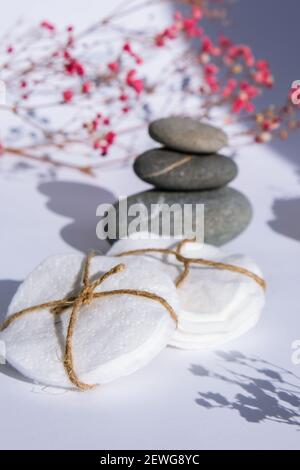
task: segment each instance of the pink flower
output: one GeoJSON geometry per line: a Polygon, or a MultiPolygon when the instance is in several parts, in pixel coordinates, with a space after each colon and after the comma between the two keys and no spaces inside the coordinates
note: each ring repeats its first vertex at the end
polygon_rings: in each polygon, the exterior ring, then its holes
{"type": "Polygon", "coordinates": [[[48,21],[45,20],[41,22],[40,25],[41,28],[51,31],[54,31],[55,29],[55,28],[54,24],[48,21]]]}
{"type": "Polygon", "coordinates": [[[227,53],[227,59],[231,62],[235,61],[239,57],[243,58],[244,61],[247,66],[250,67],[254,66],[255,62],[255,59],[253,54],[249,46],[243,45],[232,45],[229,49],[227,53]]]}
{"type": "Polygon", "coordinates": [[[213,75],[206,75],[204,78],[204,79],[206,83],[209,87],[211,92],[214,93],[218,92],[220,88],[217,78],[213,75]]]}
{"type": "Polygon", "coordinates": [[[136,64],[139,65],[143,64],[143,60],[142,57],[141,57],[136,54],[135,53],[134,57],[136,64]]]}
{"type": "Polygon", "coordinates": [[[274,80],[270,70],[268,62],[264,60],[260,60],[256,62],[255,66],[256,70],[253,74],[253,80],[258,84],[268,87],[272,87],[274,82],[274,80]]]}
{"type": "Polygon", "coordinates": [[[202,11],[200,7],[195,5],[194,7],[193,5],[192,12],[193,18],[194,18],[198,20],[200,20],[201,19],[203,15],[202,11]]]}
{"type": "Polygon", "coordinates": [[[177,21],[181,21],[182,19],[182,14],[181,12],[177,10],[176,12],[175,10],[174,16],[174,20],[177,21]]]}
{"type": "Polygon", "coordinates": [[[251,99],[257,97],[259,93],[259,89],[245,81],[242,81],[240,84],[240,90],[247,94],[247,99],[251,99]]]}
{"type": "Polygon", "coordinates": [[[232,112],[239,113],[244,110],[249,113],[254,112],[255,108],[252,99],[258,96],[260,90],[256,87],[252,85],[245,81],[240,82],[240,90],[234,100],[232,106],[232,112]]]}
{"type": "Polygon", "coordinates": [[[207,75],[215,75],[217,74],[219,70],[217,66],[214,64],[210,63],[210,64],[205,65],[204,70],[204,74],[207,75]]]}
{"type": "Polygon", "coordinates": [[[137,94],[140,94],[143,90],[144,87],[143,82],[141,79],[136,78],[136,73],[137,73],[135,69],[132,69],[127,73],[126,80],[127,85],[133,88],[137,94]]]}
{"type": "Polygon", "coordinates": [[[123,102],[128,100],[128,95],[124,93],[121,93],[119,97],[119,100],[122,101],[123,101],[123,102]]]}
{"type": "Polygon", "coordinates": [[[165,29],[163,33],[164,37],[171,40],[174,39],[176,39],[178,36],[179,31],[177,26],[175,25],[171,25],[171,26],[165,29]]]}
{"type": "Polygon", "coordinates": [[[70,89],[66,89],[68,90],[63,91],[63,101],[66,103],[71,102],[74,96],[74,94],[72,90],[70,89]]]}
{"type": "Polygon", "coordinates": [[[190,17],[192,18],[187,18],[183,20],[183,29],[187,36],[191,38],[197,37],[201,37],[203,34],[203,29],[198,27],[197,23],[198,21],[196,17],[190,17]]]}
{"type": "Polygon", "coordinates": [[[231,46],[232,45],[232,41],[228,38],[225,36],[221,35],[219,38],[219,45],[223,48],[227,48],[231,46]]]}
{"type": "Polygon", "coordinates": [[[158,34],[155,38],[155,45],[158,47],[163,47],[165,44],[165,36],[162,34],[158,34]]]}
{"type": "Polygon", "coordinates": [[[119,69],[119,63],[118,61],[115,61],[108,63],[107,66],[113,73],[118,73],[119,69]]]}
{"type": "Polygon", "coordinates": [[[222,95],[225,99],[231,96],[234,90],[236,89],[237,85],[237,81],[234,79],[229,79],[226,84],[224,88],[223,87],[222,95]]]}
{"type": "Polygon", "coordinates": [[[68,62],[65,65],[65,70],[66,70],[68,74],[73,75],[77,74],[77,75],[81,76],[85,75],[85,69],[82,63],[81,63],[75,59],[70,57],[70,55],[66,50],[65,52],[65,57],[68,58],[68,62]]]}
{"type": "Polygon", "coordinates": [[[92,132],[95,132],[98,128],[100,123],[100,119],[97,115],[96,118],[92,120],[91,126],[92,128],[92,132]]]}
{"type": "Polygon", "coordinates": [[[82,93],[90,93],[91,89],[92,83],[91,81],[85,81],[82,85],[82,93]]]}
{"type": "Polygon", "coordinates": [[[101,151],[101,155],[103,156],[107,155],[110,145],[105,139],[99,139],[99,138],[95,140],[93,144],[93,148],[96,150],[100,150],[101,151]]]}
{"type": "Polygon", "coordinates": [[[113,141],[114,143],[116,137],[116,133],[112,131],[108,132],[105,136],[105,139],[109,145],[113,144],[113,141]]]}
{"type": "Polygon", "coordinates": [[[129,42],[126,42],[123,46],[123,51],[128,52],[130,55],[132,52],[131,46],[129,42]]]}
{"type": "Polygon", "coordinates": [[[177,38],[179,34],[180,30],[180,27],[175,23],[165,29],[155,37],[155,42],[156,46],[160,47],[164,46],[167,40],[173,40],[177,38]]]}
{"type": "Polygon", "coordinates": [[[83,76],[85,73],[85,69],[83,65],[84,64],[79,63],[81,62],[76,62],[76,72],[79,76],[83,76]]]}
{"type": "Polygon", "coordinates": [[[232,111],[233,113],[237,113],[241,112],[244,106],[244,101],[239,97],[237,97],[234,101],[232,105],[232,111]]]}
{"type": "Polygon", "coordinates": [[[220,55],[220,48],[219,48],[215,46],[210,38],[206,36],[206,37],[203,38],[202,45],[202,52],[213,56],[217,56],[220,55]]]}

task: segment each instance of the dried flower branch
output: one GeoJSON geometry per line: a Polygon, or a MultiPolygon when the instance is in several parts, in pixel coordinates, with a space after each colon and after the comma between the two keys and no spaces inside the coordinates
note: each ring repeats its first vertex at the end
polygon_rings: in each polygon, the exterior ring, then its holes
{"type": "Polygon", "coordinates": [[[234,44],[224,34],[214,41],[206,32],[207,19],[222,22],[227,16],[226,1],[206,0],[180,2],[184,6],[176,11],[170,24],[161,30],[155,30],[153,21],[145,28],[133,27],[128,19],[142,9],[146,17],[146,8],[153,8],[165,2],[131,0],[123,3],[107,17],[78,33],[72,24],[61,30],[46,19],[35,28],[24,28],[21,23],[2,38],[0,70],[7,92],[7,103],[0,105],[0,111],[8,114],[13,126],[8,133],[0,137],[0,155],[20,157],[58,167],[71,168],[90,175],[103,166],[99,156],[106,157],[114,147],[115,161],[127,162],[136,155],[138,142],[137,134],[139,129],[144,129],[149,120],[161,115],[179,111],[204,119],[216,119],[215,111],[222,110],[222,125],[234,125],[245,122],[248,130],[241,132],[253,142],[266,142],[275,137],[286,139],[291,131],[300,127],[300,122],[296,115],[297,108],[289,101],[282,107],[271,106],[266,110],[256,111],[255,99],[265,90],[273,86],[274,80],[267,61],[256,58],[248,45],[234,44]]]}

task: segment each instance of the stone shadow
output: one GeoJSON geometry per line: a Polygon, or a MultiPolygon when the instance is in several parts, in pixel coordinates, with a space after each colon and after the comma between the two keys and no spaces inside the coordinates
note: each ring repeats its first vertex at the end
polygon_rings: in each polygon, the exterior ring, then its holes
{"type": "Polygon", "coordinates": [[[300,198],[293,198],[291,199],[276,199],[273,204],[272,211],[273,209],[274,219],[268,222],[268,224],[272,230],[300,242],[300,198]]]}
{"type": "Polygon", "coordinates": [[[38,186],[38,190],[44,195],[48,196],[47,208],[57,214],[73,219],[63,227],[60,232],[63,239],[66,243],[80,251],[85,253],[92,249],[98,250],[104,253],[110,246],[107,241],[98,239],[96,235],[96,227],[99,220],[96,216],[96,210],[99,204],[104,203],[114,203],[116,198],[113,193],[98,186],[79,182],[61,181],[53,181],[42,183],[38,186]]]}

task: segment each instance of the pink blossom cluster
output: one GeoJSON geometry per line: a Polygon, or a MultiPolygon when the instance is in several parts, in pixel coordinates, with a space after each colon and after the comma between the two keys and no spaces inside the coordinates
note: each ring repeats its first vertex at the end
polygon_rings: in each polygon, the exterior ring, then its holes
{"type": "MultiPolygon", "coordinates": [[[[4,59],[0,65],[1,78],[6,84],[10,103],[0,106],[0,110],[9,111],[15,118],[16,122],[25,124],[30,131],[28,135],[37,134],[34,141],[14,147],[3,137],[0,143],[0,154],[28,158],[57,166],[66,166],[90,173],[96,165],[79,166],[72,162],[61,164],[54,159],[57,149],[66,151],[74,144],[79,145],[91,156],[107,156],[112,148],[125,150],[128,154],[132,152],[122,140],[124,136],[146,127],[149,117],[152,111],[153,97],[177,93],[181,100],[192,99],[197,111],[193,117],[213,119],[213,110],[220,109],[224,112],[224,124],[231,125],[241,122],[247,126],[245,133],[253,143],[267,142],[275,137],[286,139],[291,131],[300,127],[296,114],[296,109],[289,96],[282,106],[271,106],[263,110],[257,107],[257,98],[266,90],[274,86],[274,79],[267,60],[256,57],[250,46],[243,44],[236,44],[224,33],[215,38],[208,34],[207,24],[209,20],[221,22],[226,14],[226,0],[200,0],[184,2],[189,4],[175,12],[166,26],[161,29],[155,28],[155,22],[150,22],[149,29],[138,33],[130,28],[128,9],[117,11],[118,20],[124,15],[124,25],[118,24],[117,30],[112,14],[83,31],[77,32],[75,26],[70,25],[62,30],[49,20],[44,20],[35,28],[30,28],[22,33],[13,31],[2,46],[4,59]],[[71,111],[73,116],[69,124],[54,130],[49,127],[47,113],[54,109],[71,111]],[[155,69],[160,56],[171,58],[169,69],[154,82],[148,70],[155,69]],[[109,32],[115,33],[115,45],[109,44],[109,53],[104,52],[105,36],[109,32]],[[135,122],[134,126],[125,126],[127,122],[135,122]]],[[[145,1],[145,10],[150,2],[145,1]]]]}
{"type": "Polygon", "coordinates": [[[205,34],[204,28],[200,26],[203,15],[202,9],[198,6],[194,6],[191,12],[191,16],[184,17],[180,11],[175,12],[173,24],[166,28],[156,36],[156,45],[163,48],[168,42],[177,39],[181,32],[188,39],[195,38],[199,38],[198,55],[198,59],[203,71],[204,86],[202,85],[200,89],[202,95],[213,95],[215,99],[230,102],[232,113],[239,113],[244,110],[248,113],[253,113],[255,109],[254,100],[261,92],[263,88],[268,88],[272,87],[274,81],[267,60],[257,60],[249,46],[242,44],[234,44],[230,39],[223,35],[215,42],[205,34]]]}

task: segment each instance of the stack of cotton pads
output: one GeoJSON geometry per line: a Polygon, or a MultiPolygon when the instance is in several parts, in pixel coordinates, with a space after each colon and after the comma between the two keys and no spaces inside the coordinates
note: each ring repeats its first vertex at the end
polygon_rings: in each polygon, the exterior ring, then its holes
{"type": "MultiPolygon", "coordinates": [[[[217,346],[240,336],[256,324],[260,316],[265,300],[264,290],[252,279],[240,273],[198,265],[191,265],[189,274],[182,284],[177,289],[179,300],[179,309],[177,313],[179,322],[178,327],[169,344],[184,349],[200,349],[217,346]]],[[[256,264],[247,257],[240,255],[227,256],[219,249],[212,246],[193,242],[189,242],[182,247],[181,254],[188,258],[203,258],[236,266],[246,269],[261,277],[262,273],[256,264]]],[[[171,239],[145,239],[150,236],[146,234],[140,239],[130,238],[116,242],[107,254],[114,255],[133,250],[148,248],[175,248],[178,241],[171,239]]],[[[174,256],[157,253],[148,253],[147,258],[160,261],[161,267],[174,281],[182,269],[182,263],[178,262],[174,256]]]]}
{"type": "MultiPolygon", "coordinates": [[[[158,253],[117,256],[124,252],[147,248],[174,248],[178,242],[173,239],[131,239],[117,241],[106,256],[96,256],[91,260],[90,273],[92,280],[121,262],[125,264],[125,269],[108,278],[97,288],[96,292],[126,289],[149,292],[165,300],[174,310],[178,318],[178,326],[163,305],[151,299],[123,294],[94,299],[91,303],[80,308],[72,342],[74,369],[82,382],[96,384],[102,384],[132,373],[147,364],[167,345],[188,349],[211,348],[241,335],[253,326],[259,318],[264,304],[264,291],[254,280],[240,273],[198,265],[190,265],[189,275],[177,289],[174,282],[184,267],[174,256],[158,253]]],[[[0,340],[5,342],[8,362],[24,375],[39,383],[68,388],[74,388],[64,367],[63,360],[71,308],[67,308],[61,315],[54,315],[49,307],[27,314],[15,320],[0,333],[0,340]]],[[[31,273],[19,288],[8,310],[8,316],[20,310],[47,302],[66,298],[79,290],[84,256],[73,254],[53,256],[47,259],[31,273]]],[[[189,242],[182,246],[181,255],[190,258],[204,258],[214,261],[227,263],[247,269],[261,277],[261,272],[253,261],[241,255],[226,256],[216,247],[189,242]]]]}
{"type": "MultiPolygon", "coordinates": [[[[148,363],[170,342],[176,327],[176,323],[161,304],[145,298],[122,295],[92,300],[92,304],[81,307],[73,339],[73,355],[75,369],[81,380],[87,383],[100,384],[108,382],[124,375],[132,373],[148,363]]],[[[47,309],[27,314],[11,323],[1,334],[0,339],[6,343],[7,361],[23,374],[35,381],[49,385],[73,388],[64,368],[62,361],[70,312],[70,308],[57,318],[47,309]]],[[[83,255],[63,255],[48,258],[30,274],[18,290],[9,308],[8,315],[25,308],[65,297],[71,293],[77,286],[82,264],[84,259],[83,255]]],[[[178,307],[176,288],[169,277],[147,260],[142,263],[137,259],[127,261],[125,270],[105,280],[97,290],[104,291],[129,288],[149,291],[164,298],[176,311],[178,307]]],[[[92,276],[103,273],[120,263],[120,259],[99,256],[92,259],[91,268],[92,276]]]]}

